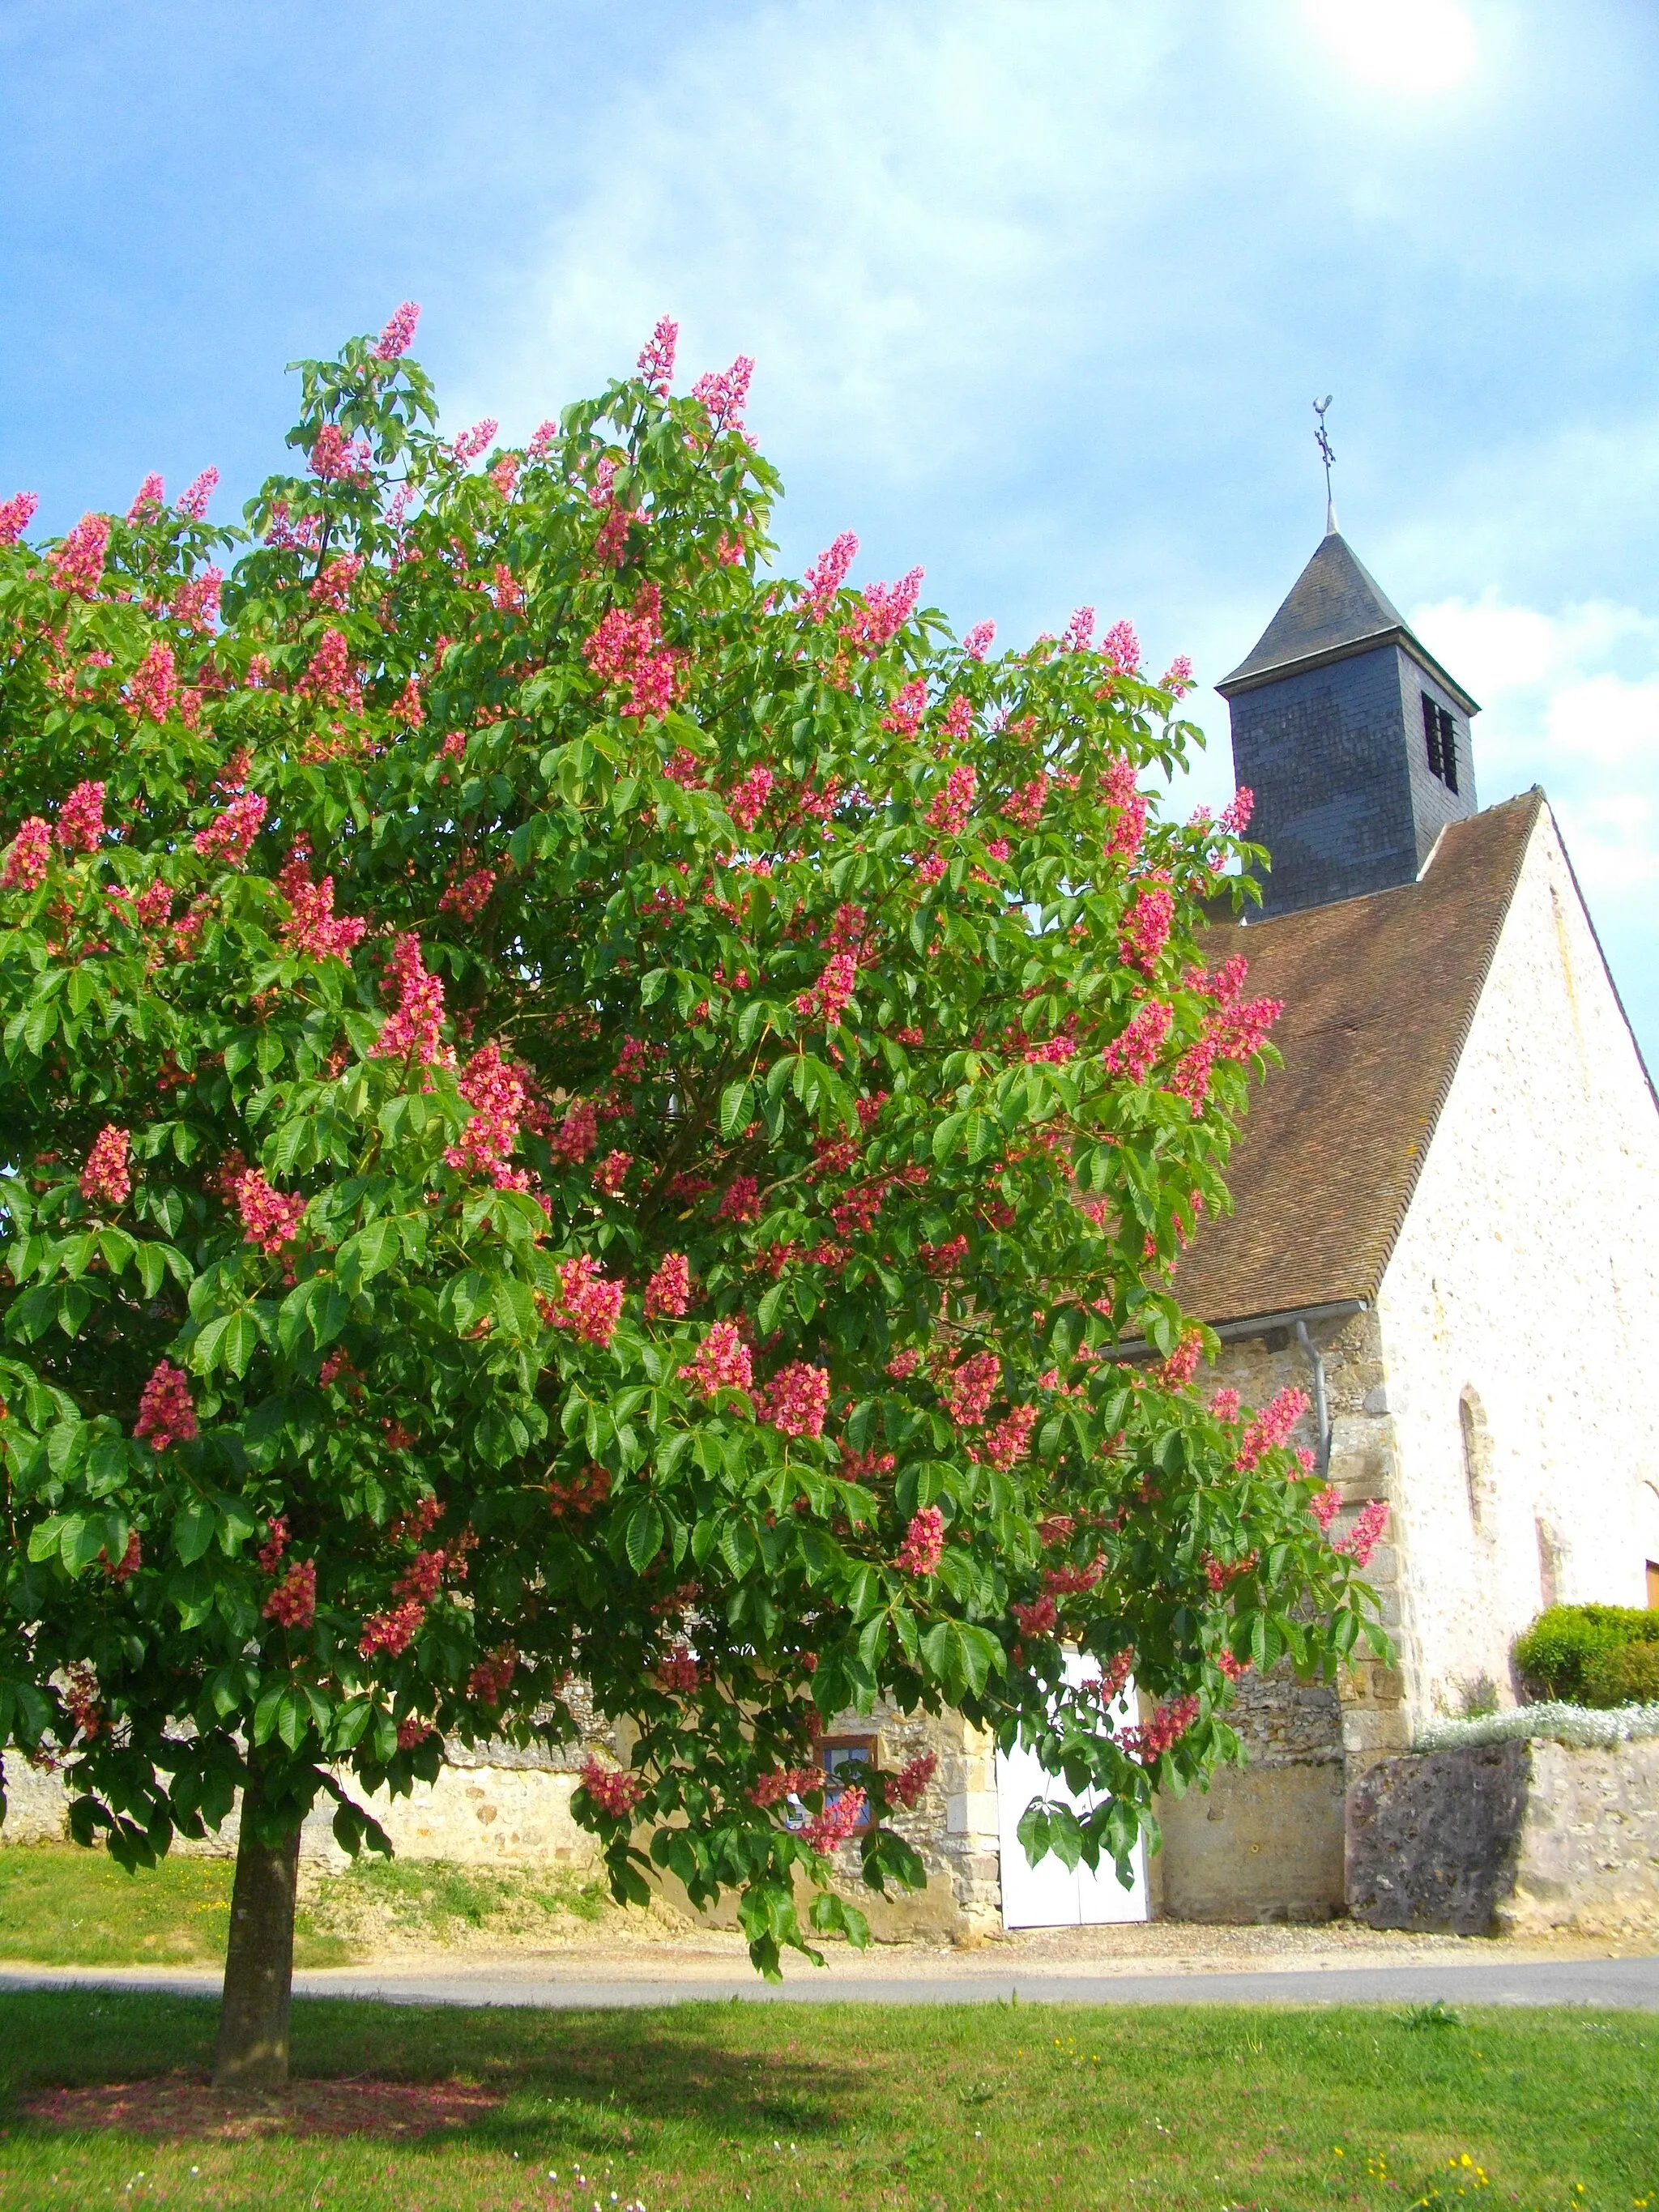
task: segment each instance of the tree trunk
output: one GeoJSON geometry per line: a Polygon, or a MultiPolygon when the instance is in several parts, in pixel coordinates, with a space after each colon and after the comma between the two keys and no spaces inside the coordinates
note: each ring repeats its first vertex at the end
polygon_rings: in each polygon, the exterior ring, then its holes
{"type": "Polygon", "coordinates": [[[256,1770],[244,1792],[214,2075],[215,2087],[264,2091],[280,2090],[288,2085],[295,1915],[300,1835],[297,1827],[274,1847],[259,1841],[255,1829],[259,1787],[256,1770]]]}

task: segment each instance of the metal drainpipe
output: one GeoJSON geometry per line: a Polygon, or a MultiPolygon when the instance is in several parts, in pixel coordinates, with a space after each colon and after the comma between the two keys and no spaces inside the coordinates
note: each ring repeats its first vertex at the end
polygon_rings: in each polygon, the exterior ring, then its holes
{"type": "Polygon", "coordinates": [[[1314,1403],[1318,1438],[1317,1471],[1322,1480],[1328,1477],[1330,1442],[1330,1435],[1325,1364],[1322,1352],[1312,1341],[1305,1321],[1299,1320],[1296,1325],[1297,1339],[1310,1364],[1313,1382],[1314,1403]]]}

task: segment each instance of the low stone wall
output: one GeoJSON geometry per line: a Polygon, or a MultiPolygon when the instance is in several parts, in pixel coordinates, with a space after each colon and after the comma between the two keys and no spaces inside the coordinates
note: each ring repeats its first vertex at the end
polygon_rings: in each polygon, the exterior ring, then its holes
{"type": "MultiPolygon", "coordinates": [[[[405,1798],[383,1791],[362,1801],[386,1830],[398,1857],[452,1861],[472,1864],[555,1864],[574,1870],[597,1863],[597,1839],[577,1826],[569,1810],[577,1773],[530,1760],[505,1747],[495,1747],[495,1758],[461,1753],[433,1785],[419,1785],[405,1798]]],[[[14,1757],[5,1764],[7,1814],[0,1831],[0,1844],[21,1844],[67,1840],[69,1795],[58,1774],[37,1771],[14,1757]]],[[[333,1804],[325,1799],[315,1807],[301,1831],[301,1857],[307,1864],[337,1869],[349,1863],[331,1834],[333,1804]]],[[[234,1854],[239,1816],[234,1812],[218,1832],[195,1844],[180,1838],[173,1848],[185,1855],[223,1856],[234,1854]]]]}
{"type": "Polygon", "coordinates": [[[1350,1791],[1347,1825],[1347,1893],[1350,1914],[1371,1927],[1478,1935],[1607,1934],[1659,1930],[1659,1740],[1587,1750],[1537,1738],[1385,1759],[1369,1767],[1350,1791]]]}
{"type": "Polygon", "coordinates": [[[1251,1674],[1242,1680],[1226,1717],[1239,1735],[1250,1761],[1247,1768],[1218,1770],[1208,1788],[1158,1799],[1163,1848],[1152,1863],[1157,1917],[1216,1923],[1325,1921],[1342,1912],[1344,1899],[1344,1763],[1341,1707],[1334,1686],[1300,1680],[1282,1663],[1264,1678],[1251,1674]]]}

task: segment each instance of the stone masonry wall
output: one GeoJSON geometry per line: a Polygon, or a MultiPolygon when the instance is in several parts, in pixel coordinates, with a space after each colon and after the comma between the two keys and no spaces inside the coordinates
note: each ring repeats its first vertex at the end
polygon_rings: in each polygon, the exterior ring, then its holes
{"type": "Polygon", "coordinates": [[[1354,1917],[1373,1927],[1475,1935],[1535,1936],[1556,1931],[1598,1936],[1659,1930],[1659,1742],[1651,1740],[1605,1749],[1578,1749],[1548,1741],[1512,1741],[1376,1761],[1357,1783],[1350,1802],[1347,1856],[1348,1904],[1354,1917]]]}
{"type": "Polygon", "coordinates": [[[1604,968],[1553,821],[1544,811],[1532,838],[1490,975],[1377,1300],[1378,1358],[1397,1467],[1392,1534],[1407,1565],[1405,1682],[1411,1726],[1487,1693],[1513,1704],[1510,1649],[1518,1632],[1551,1601],[1646,1603],[1644,1513],[1659,1475],[1659,1432],[1652,1416],[1653,1345],[1659,1341],[1659,1114],[1604,968]]]}

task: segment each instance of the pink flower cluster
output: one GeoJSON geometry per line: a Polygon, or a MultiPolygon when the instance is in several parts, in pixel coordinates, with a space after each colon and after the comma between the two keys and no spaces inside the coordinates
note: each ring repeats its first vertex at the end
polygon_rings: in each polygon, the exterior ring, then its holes
{"type": "Polygon", "coordinates": [[[357,1646],[361,1657],[370,1658],[380,1653],[396,1659],[409,1648],[423,1621],[427,1608],[418,1599],[406,1598],[393,1607],[368,1618],[357,1646]]]}
{"type": "Polygon", "coordinates": [[[942,1558],[945,1537],[943,1511],[936,1505],[929,1505],[920,1510],[909,1521],[906,1535],[893,1563],[897,1569],[921,1579],[937,1571],[942,1558]]]}
{"type": "Polygon", "coordinates": [[[219,482],[221,473],[216,467],[210,465],[200,472],[187,487],[177,503],[177,514],[188,520],[204,520],[212,495],[219,482]]]}
{"type": "Polygon", "coordinates": [[[624,1189],[627,1177],[634,1164],[634,1156],[623,1150],[612,1150],[593,1170],[593,1186],[610,1196],[618,1197],[624,1189]]]}
{"type": "Polygon", "coordinates": [[[425,969],[418,937],[410,933],[400,934],[394,941],[389,974],[399,994],[397,1006],[384,1024],[372,1051],[372,1057],[402,1058],[412,1054],[421,1066],[437,1065],[443,1053],[440,1036],[444,1016],[443,988],[440,979],[425,969]]]}
{"type": "Polygon", "coordinates": [[[1255,795],[1251,787],[1241,785],[1237,787],[1233,798],[1218,819],[1218,828],[1225,834],[1241,838],[1245,836],[1254,812],[1255,795]]]}
{"type": "Polygon", "coordinates": [[[173,651],[166,642],[159,639],[153,641],[127,684],[127,701],[136,714],[158,724],[164,722],[173,707],[178,692],[173,651]]]}
{"type": "Polygon", "coordinates": [[[103,812],[106,785],[101,781],[84,781],[76,786],[61,805],[57,829],[58,842],[65,852],[96,852],[105,833],[103,812]]]}
{"type": "Polygon", "coordinates": [[[361,917],[335,916],[333,878],[326,875],[319,884],[311,878],[305,849],[296,847],[276,878],[277,886],[289,902],[289,913],[281,929],[284,950],[319,958],[348,956],[366,933],[367,922],[361,917]]]}
{"type": "Polygon", "coordinates": [[[286,1551],[289,1534],[286,1517],[277,1514],[267,1522],[267,1542],[258,1551],[257,1559],[260,1571],[266,1576],[274,1576],[286,1551]]]}
{"type": "Polygon", "coordinates": [[[802,607],[810,620],[821,623],[829,613],[859,550],[859,540],[853,532],[842,532],[806,571],[802,607]]]}
{"type": "Polygon", "coordinates": [[[854,1835],[866,1821],[868,1794],[860,1787],[841,1790],[832,1802],[806,1822],[800,1832],[803,1838],[817,1853],[825,1856],[854,1835]]]}
{"type": "Polygon", "coordinates": [[[270,1255],[277,1255],[295,1238],[307,1201],[299,1194],[283,1194],[275,1189],[260,1170],[250,1170],[236,1179],[234,1187],[246,1238],[270,1255]]]}
{"type": "Polygon", "coordinates": [[[1001,1380],[1000,1362],[996,1353],[988,1351],[969,1357],[947,1376],[942,1389],[951,1419],[960,1428],[981,1425],[1001,1380]]]}
{"type": "Polygon", "coordinates": [[[791,1797],[796,1797],[824,1787],[825,1777],[821,1768],[814,1765],[793,1769],[775,1770],[759,1776],[748,1792],[750,1802],[763,1810],[791,1797]]]}
{"type": "Polygon", "coordinates": [[[994,620],[987,619],[973,626],[963,640],[963,650],[966,657],[975,661],[982,660],[995,636],[996,626],[994,620]]]}
{"type": "Polygon", "coordinates": [[[38,495],[29,492],[20,492],[0,502],[0,547],[16,543],[40,506],[38,495]]]}
{"type": "Polygon", "coordinates": [[[119,1206],[131,1194],[131,1181],[129,1160],[130,1137],[127,1132],[113,1125],[106,1125],[92,1144],[80,1178],[80,1192],[89,1201],[119,1206]]]}
{"type": "Polygon", "coordinates": [[[517,1664],[518,1655],[511,1645],[502,1645],[475,1666],[469,1675],[466,1687],[468,1696],[491,1708],[498,1707],[510,1686],[517,1664]]]}
{"type": "Polygon", "coordinates": [[[742,412],[755,365],[751,358],[739,355],[726,372],[707,374],[694,383],[691,397],[703,404],[708,412],[714,431],[742,428],[742,412]]]}
{"type": "Polygon", "coordinates": [[[1014,1408],[988,1430],[981,1453],[983,1462],[998,1469],[1007,1471],[1027,1455],[1030,1435],[1039,1418],[1040,1408],[1030,1406],[1014,1408]]]}
{"type": "Polygon", "coordinates": [[[750,1389],[752,1382],[752,1362],[750,1349],[732,1323],[720,1322],[713,1323],[692,1361],[679,1367],[678,1377],[705,1395],[712,1395],[720,1389],[750,1389]]]}
{"type": "Polygon", "coordinates": [[[866,587],[851,620],[839,634],[852,645],[872,655],[896,635],[913,614],[925,572],[918,566],[894,585],[876,582],[866,587]]]}
{"type": "Polygon", "coordinates": [[[548,1140],[554,1158],[571,1166],[580,1166],[594,1149],[598,1136],[598,1108],[592,1100],[582,1099],[574,1102],[568,1109],[559,1127],[548,1140]]]}
{"type": "Polygon", "coordinates": [[[1309,1409],[1310,1401],[1304,1391],[1288,1386],[1279,1390],[1267,1407],[1257,1414],[1246,1429],[1234,1464],[1242,1471],[1254,1470],[1267,1450],[1285,1445],[1295,1426],[1309,1409]]]}
{"type": "Polygon", "coordinates": [[[757,1410],[763,1419],[787,1436],[820,1437],[830,1400],[830,1380],[827,1369],[799,1360],[781,1369],[764,1389],[756,1393],[757,1410]]]}
{"type": "Polygon", "coordinates": [[[362,556],[356,555],[346,555],[330,562],[310,586],[308,596],[313,603],[337,611],[343,611],[349,603],[352,586],[362,566],[362,556]]]}
{"type": "Polygon", "coordinates": [[[912,1759],[886,1780],[886,1796],[890,1803],[896,1802],[908,1809],[913,1809],[922,1796],[938,1766],[938,1755],[928,1751],[912,1759]]]}
{"type": "Polygon", "coordinates": [[[498,423],[495,418],[484,418],[458,435],[452,448],[452,456],[457,465],[467,466],[488,448],[496,436],[498,423]]]}
{"type": "Polygon", "coordinates": [[[373,357],[384,362],[396,361],[405,353],[414,336],[421,310],[419,303],[405,301],[394,311],[372,350],[373,357]]]}
{"type": "Polygon", "coordinates": [[[526,1096],[522,1079],[494,1043],[489,1043],[473,1057],[457,1084],[461,1096],[475,1109],[458,1144],[446,1148],[445,1163],[459,1172],[487,1175],[498,1188],[524,1188],[527,1177],[507,1168],[507,1160],[517,1140],[526,1096]]]}
{"type": "Polygon", "coordinates": [[[1001,811],[1006,818],[1024,827],[1034,828],[1040,820],[1046,806],[1049,788],[1049,780],[1046,774],[1040,774],[1004,801],[1001,811]]]}
{"type": "Polygon", "coordinates": [[[883,728],[905,737],[914,737],[921,724],[927,705],[927,687],[925,678],[916,678],[907,683],[896,692],[880,722],[883,728]]]}
{"type": "Polygon", "coordinates": [[[858,962],[851,952],[839,952],[829,960],[816,986],[799,994],[794,1001],[796,1013],[805,1022],[831,1026],[840,1023],[857,987],[858,962]]]}
{"type": "Polygon", "coordinates": [[[759,1218],[759,1185],[756,1176],[745,1175],[734,1177],[723,1194],[715,1218],[741,1223],[754,1221],[759,1218]]]}
{"type": "Polygon", "coordinates": [[[613,607],[585,641],[582,651],[591,670],[608,688],[627,682],[629,691],[623,712],[644,717],[665,715],[673,701],[680,657],[672,651],[657,651],[659,641],[660,602],[655,586],[648,586],[639,593],[635,614],[613,607]]]}
{"type": "Polygon", "coordinates": [[[310,453],[312,471],[323,482],[343,481],[366,474],[371,455],[367,442],[349,441],[339,425],[329,422],[320,428],[310,453]]]}
{"type": "Polygon", "coordinates": [[[234,798],[208,827],[196,834],[193,842],[197,853],[206,860],[222,856],[233,866],[242,866],[264,821],[269,802],[264,795],[246,792],[234,798]]]}
{"type": "Polygon", "coordinates": [[[940,836],[960,836],[967,826],[976,791],[976,773],[971,766],[963,765],[950,770],[945,791],[936,796],[927,817],[928,826],[940,836]]]}
{"type": "Polygon", "coordinates": [[[1212,978],[1196,977],[1198,988],[1208,988],[1217,1000],[1198,1041],[1181,1057],[1170,1088],[1188,1101],[1194,1118],[1202,1111],[1215,1059],[1244,1060],[1261,1049],[1271,1028],[1283,1010],[1283,1002],[1265,997],[1245,1002],[1241,995],[1249,965],[1241,954],[1224,963],[1212,978]]]}
{"type": "Polygon", "coordinates": [[[1191,660],[1186,655],[1177,655],[1159,680],[1159,689],[1170,694],[1177,702],[1194,688],[1194,672],[1191,660]]]}
{"type": "Polygon", "coordinates": [[[475,921],[488,903],[496,881],[495,871],[488,867],[480,867],[459,881],[451,884],[445,890],[439,902],[441,910],[455,912],[465,923],[475,921]]]}
{"type": "Polygon", "coordinates": [[[172,616],[186,628],[201,635],[210,632],[220,617],[220,599],[223,579],[222,570],[210,565],[195,576],[179,584],[169,604],[172,616]]]}
{"type": "Polygon", "coordinates": [[[1170,1007],[1160,1000],[1148,1000],[1139,1007],[1124,1030],[1103,1054],[1103,1064],[1109,1073],[1126,1075],[1134,1085],[1145,1084],[1169,1034],[1173,1018],[1170,1007]]]}
{"type": "Polygon", "coordinates": [[[352,670],[349,648],[344,635],[335,628],[326,629],[297,688],[302,696],[329,702],[343,702],[355,712],[361,703],[361,688],[352,670]]]}
{"type": "Polygon", "coordinates": [[[107,515],[89,513],[82,516],[48,558],[49,580],[57,588],[89,598],[95,592],[101,579],[112,523],[107,515]]]}
{"type": "Polygon", "coordinates": [[[1088,650],[1092,644],[1096,622],[1096,609],[1091,605],[1082,605],[1073,611],[1061,641],[1061,650],[1088,650]]]}
{"type": "Polygon", "coordinates": [[[1124,757],[1114,757],[1108,764],[1102,780],[1102,796],[1104,805],[1117,811],[1118,819],[1105,845],[1106,855],[1132,860],[1139,849],[1144,836],[1149,805],[1147,796],[1138,790],[1134,764],[1124,757]]]}
{"type": "Polygon", "coordinates": [[[683,1642],[678,1644],[659,1660],[654,1670],[656,1680],[661,1688],[672,1693],[684,1695],[695,1692],[700,1686],[702,1672],[695,1657],[687,1645],[683,1642]]]}
{"type": "Polygon", "coordinates": [[[133,1431],[135,1439],[148,1439],[158,1454],[174,1443],[193,1439],[200,1433],[187,1377],[183,1370],[164,1360],[159,1363],[143,1387],[133,1431]]]}
{"type": "Polygon", "coordinates": [[[1143,1725],[1126,1727],[1119,1734],[1118,1741],[1127,1755],[1146,1766],[1172,1747],[1187,1733],[1200,1712],[1197,1696],[1186,1696],[1159,1705],[1143,1725]]]}
{"type": "Polygon", "coordinates": [[[269,1595],[262,1609],[264,1617],[288,1628],[302,1629],[312,1626],[314,1620],[316,1599],[316,1567],[312,1560],[292,1565],[283,1581],[269,1595]]]}
{"type": "Polygon", "coordinates": [[[630,1814],[644,1795],[646,1785],[641,1777],[602,1766],[592,1754],[580,1770],[581,1784],[598,1809],[611,1819],[621,1819],[630,1814]]]}
{"type": "Polygon", "coordinates": [[[656,396],[666,398],[671,391],[675,362],[678,329],[678,323],[665,314],[658,320],[650,340],[637,358],[637,374],[656,396]]]}
{"type": "Polygon", "coordinates": [[[1212,1399],[1210,1410],[1216,1419],[1230,1425],[1239,1420],[1242,1407],[1241,1395],[1237,1389],[1227,1387],[1216,1389],[1212,1399]]]}
{"type": "Polygon", "coordinates": [[[1322,1531],[1327,1531],[1340,1509],[1340,1494],[1334,1487],[1328,1486],[1316,1494],[1310,1501],[1309,1510],[1322,1531]]]}
{"type": "Polygon", "coordinates": [[[147,474],[135,495],[125,518],[129,526],[140,526],[161,508],[165,498],[165,482],[161,473],[153,471],[147,474]]]}
{"type": "Polygon", "coordinates": [[[1120,938],[1120,953],[1124,962],[1152,977],[1170,935],[1175,918],[1175,900],[1167,873],[1159,871],[1141,884],[1123,918],[1120,938]]]}
{"type": "Polygon", "coordinates": [[[1332,1549],[1352,1557],[1356,1565],[1363,1569],[1368,1563],[1386,1527],[1389,1509],[1386,1502],[1373,1500],[1364,1507],[1354,1525],[1346,1534],[1334,1540],[1332,1549]]]}
{"type": "Polygon", "coordinates": [[[740,831],[746,835],[753,830],[770,796],[775,780],[772,771],[764,766],[757,766],[750,770],[726,797],[726,810],[740,831]]]}
{"type": "Polygon", "coordinates": [[[1117,673],[1132,676],[1139,672],[1141,662],[1141,650],[1133,626],[1126,619],[1115,623],[1101,641],[1099,649],[1117,673]]]}
{"type": "Polygon", "coordinates": [[[644,1313],[648,1319],[682,1318],[688,1310],[690,1297],[690,1279],[689,1261],[684,1253],[670,1252],[663,1259],[648,1281],[644,1297],[644,1313]]]}
{"type": "Polygon", "coordinates": [[[625,1286],[604,1276],[593,1258],[584,1255],[574,1258],[557,1267],[558,1291],[545,1309],[550,1326],[569,1329],[581,1340],[604,1349],[609,1346],[620,1317],[625,1286]]]}

